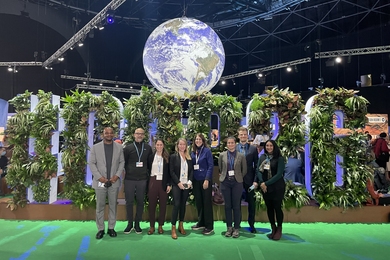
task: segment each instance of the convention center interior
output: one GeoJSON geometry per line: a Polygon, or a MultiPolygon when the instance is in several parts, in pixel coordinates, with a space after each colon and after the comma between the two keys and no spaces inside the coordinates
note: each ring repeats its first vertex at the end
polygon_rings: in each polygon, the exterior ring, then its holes
{"type": "Polygon", "coordinates": [[[390,0],[48,0],[0,0],[0,259],[143,259],[273,259],[388,259],[390,224],[390,154],[389,125],[390,101],[390,0]]]}

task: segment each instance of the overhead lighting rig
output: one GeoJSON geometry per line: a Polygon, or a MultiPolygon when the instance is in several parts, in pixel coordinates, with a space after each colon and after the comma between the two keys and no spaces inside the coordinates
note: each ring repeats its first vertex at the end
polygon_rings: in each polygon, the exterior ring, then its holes
{"type": "Polygon", "coordinates": [[[220,78],[220,80],[232,79],[235,78],[249,75],[256,74],[257,74],[258,78],[259,73],[266,71],[268,71],[282,68],[294,66],[294,65],[306,63],[311,62],[311,58],[305,58],[297,60],[296,60],[278,64],[270,66],[252,70],[235,74],[225,76],[220,78]]]}
{"type": "Polygon", "coordinates": [[[12,67],[16,66],[20,67],[25,66],[42,66],[42,62],[0,62],[0,66],[12,66],[12,67]]]}
{"type": "Polygon", "coordinates": [[[80,84],[76,84],[76,88],[82,89],[95,90],[103,91],[116,92],[130,93],[135,94],[139,94],[140,92],[140,90],[133,89],[131,88],[127,89],[125,88],[109,87],[93,85],[80,84]]]}
{"type": "Polygon", "coordinates": [[[352,49],[338,50],[334,51],[320,52],[315,53],[315,59],[324,58],[338,57],[345,56],[359,55],[372,54],[390,52],[390,45],[386,45],[388,46],[381,46],[371,47],[352,49]]]}
{"type": "Polygon", "coordinates": [[[136,83],[127,82],[111,80],[99,79],[92,78],[86,77],[79,77],[75,76],[61,75],[62,80],[63,79],[74,80],[85,82],[95,82],[101,84],[105,83],[107,84],[120,85],[134,87],[143,87],[141,86],[153,87],[152,85],[136,83]]]}
{"type": "Polygon", "coordinates": [[[43,62],[42,67],[48,67],[55,61],[60,57],[69,49],[74,46],[87,36],[90,31],[100,24],[104,20],[105,20],[107,16],[107,12],[112,11],[110,10],[115,10],[127,0],[113,0],[105,7],[93,18],[71,38],[60,48],[51,56],[43,62]]]}

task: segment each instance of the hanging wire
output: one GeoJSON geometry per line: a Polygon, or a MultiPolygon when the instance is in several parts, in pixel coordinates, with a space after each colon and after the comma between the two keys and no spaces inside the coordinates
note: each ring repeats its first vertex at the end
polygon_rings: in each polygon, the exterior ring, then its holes
{"type": "Polygon", "coordinates": [[[181,17],[185,17],[186,15],[187,8],[186,3],[186,2],[187,1],[183,0],[183,16],[181,17]]]}

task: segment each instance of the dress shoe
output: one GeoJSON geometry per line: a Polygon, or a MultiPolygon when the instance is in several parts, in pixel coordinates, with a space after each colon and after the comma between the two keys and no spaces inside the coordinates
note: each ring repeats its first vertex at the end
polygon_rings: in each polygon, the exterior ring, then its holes
{"type": "Polygon", "coordinates": [[[161,234],[165,233],[164,232],[164,231],[161,225],[159,225],[158,229],[158,233],[161,234]]]}
{"type": "Polygon", "coordinates": [[[98,231],[98,233],[96,235],[96,239],[102,239],[105,233],[104,230],[102,230],[98,231]]]}
{"type": "Polygon", "coordinates": [[[150,227],[150,228],[147,233],[149,235],[153,234],[155,231],[155,227],[150,227]]]}
{"type": "Polygon", "coordinates": [[[113,229],[108,229],[107,234],[111,237],[116,237],[117,235],[116,231],[113,229]]]}

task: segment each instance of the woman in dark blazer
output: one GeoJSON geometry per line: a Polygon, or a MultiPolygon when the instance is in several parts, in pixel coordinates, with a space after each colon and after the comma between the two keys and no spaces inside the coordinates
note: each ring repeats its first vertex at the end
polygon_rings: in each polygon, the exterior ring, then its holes
{"type": "Polygon", "coordinates": [[[170,171],[172,186],[172,190],[174,206],[172,212],[171,225],[172,223],[171,235],[173,239],[177,239],[176,226],[177,219],[179,214],[179,232],[184,235],[186,234],[184,229],[183,224],[186,208],[186,204],[189,194],[189,190],[192,186],[193,172],[193,166],[192,161],[187,149],[187,143],[185,139],[181,138],[177,142],[175,149],[176,153],[170,156],[170,171]]]}
{"type": "Polygon", "coordinates": [[[192,145],[192,151],[191,156],[194,167],[193,193],[195,197],[196,206],[198,213],[198,222],[190,228],[196,230],[203,229],[202,234],[207,235],[212,234],[214,228],[212,198],[212,188],[213,168],[214,166],[212,153],[210,149],[207,145],[206,140],[203,134],[197,133],[192,145]]]}
{"type": "Polygon", "coordinates": [[[282,156],[279,148],[274,140],[268,140],[265,144],[265,152],[259,159],[256,173],[261,190],[267,209],[268,218],[271,225],[272,232],[267,236],[271,239],[278,240],[282,237],[282,226],[284,215],[282,209],[282,204],[285,192],[285,182],[283,176],[285,166],[285,162],[282,156]],[[276,217],[277,227],[275,223],[275,214],[276,217]]]}
{"type": "Polygon", "coordinates": [[[239,230],[241,219],[241,201],[243,186],[243,179],[247,172],[247,165],[245,155],[236,151],[236,142],[234,137],[227,137],[227,145],[228,151],[225,151],[220,154],[218,162],[220,173],[221,191],[223,195],[225,204],[225,213],[227,229],[225,236],[228,237],[239,238],[239,230]],[[234,216],[234,230],[232,226],[232,212],[234,216]]]}
{"type": "Polygon", "coordinates": [[[148,191],[149,206],[148,206],[150,226],[148,233],[150,235],[155,232],[155,222],[156,218],[155,214],[156,212],[157,202],[159,202],[158,233],[161,234],[164,232],[162,227],[165,221],[166,209],[168,194],[171,189],[170,183],[169,162],[169,154],[164,147],[164,141],[158,138],[155,142],[155,151],[153,154],[153,159],[149,160],[152,161],[151,174],[149,182],[148,191]]]}

